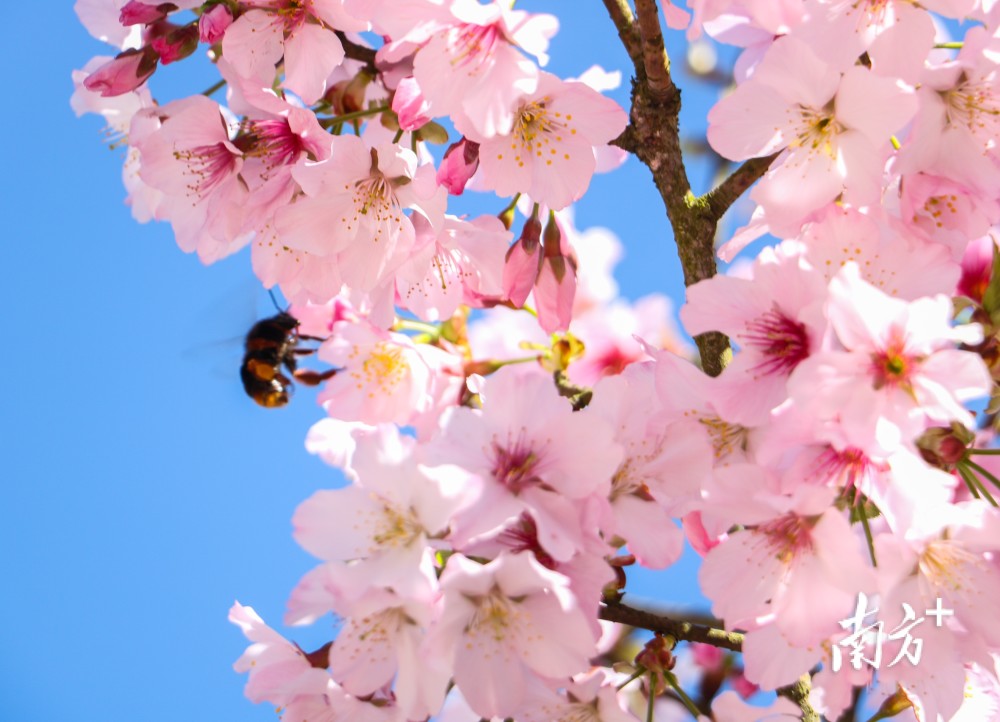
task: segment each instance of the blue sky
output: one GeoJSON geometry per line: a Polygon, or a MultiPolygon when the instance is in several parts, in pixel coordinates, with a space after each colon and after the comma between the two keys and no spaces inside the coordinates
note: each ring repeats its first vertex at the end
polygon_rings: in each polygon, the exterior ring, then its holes
{"type": "MultiPolygon", "coordinates": [[[[239,341],[254,318],[274,313],[265,295],[254,291],[246,253],[207,268],[175,247],[168,225],[137,225],[122,202],[121,151],[108,151],[96,115],[77,120],[70,109],[71,71],[108,48],[89,37],[66,2],[52,3],[43,26],[33,3],[16,3],[4,51],[9,80],[4,103],[6,174],[5,302],[11,327],[0,366],[5,381],[0,484],[0,567],[5,583],[0,599],[0,708],[5,718],[21,722],[209,719],[274,720],[270,706],[253,706],[242,697],[243,678],[230,670],[246,643],[225,616],[234,599],[254,607],[279,629],[287,593],[314,562],[290,537],[293,508],[317,489],[337,485],[337,474],[303,450],[304,433],[322,412],[306,389],[285,410],[263,411],[244,396],[238,379],[239,341]]],[[[659,290],[680,301],[684,293],[662,205],[643,166],[632,160],[617,173],[597,178],[577,213],[578,226],[607,225],[625,242],[627,256],[616,273],[625,295],[635,298],[659,290]]],[[[601,4],[524,0],[519,7],[563,13],[548,70],[564,76],[578,75],[595,62],[613,70],[628,62],[601,4]]],[[[694,603],[693,566],[683,564],[664,575],[644,576],[634,587],[641,596],[694,603]]],[[[162,99],[198,92],[216,80],[198,67],[168,67],[153,77],[153,94],[162,99]]],[[[684,126],[692,136],[703,132],[711,94],[686,84],[684,126]]],[[[329,624],[322,622],[316,628],[289,632],[308,649],[325,641],[329,624]]],[[[627,105],[628,76],[615,98],[627,105]]],[[[684,37],[672,31],[667,39],[677,47],[684,37]]]]}

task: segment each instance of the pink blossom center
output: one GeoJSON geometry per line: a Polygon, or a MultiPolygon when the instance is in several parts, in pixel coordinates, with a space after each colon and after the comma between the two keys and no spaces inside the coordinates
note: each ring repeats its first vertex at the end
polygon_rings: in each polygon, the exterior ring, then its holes
{"type": "Polygon", "coordinates": [[[495,52],[499,41],[503,39],[502,31],[494,24],[484,26],[475,24],[464,24],[454,29],[451,43],[452,53],[451,64],[455,66],[460,65],[469,66],[471,74],[477,74],[482,67],[491,59],[495,52]]]}
{"type": "Polygon", "coordinates": [[[788,144],[791,149],[802,148],[809,152],[819,152],[831,158],[836,156],[834,141],[837,135],[842,132],[843,128],[834,116],[832,107],[818,109],[799,105],[788,110],[792,114],[797,113],[799,117],[793,121],[793,132],[797,136],[788,144]]]}
{"type": "Polygon", "coordinates": [[[664,438],[643,437],[640,441],[629,443],[625,458],[612,476],[612,490],[609,498],[613,503],[617,498],[627,495],[632,495],[647,501],[654,500],[647,485],[644,469],[662,453],[665,442],[664,438]]]}
{"type": "MultiPolygon", "coordinates": [[[[402,222],[402,216],[401,209],[392,184],[382,173],[376,171],[372,175],[357,182],[354,189],[353,200],[355,211],[354,221],[359,221],[363,216],[368,223],[379,225],[387,223],[397,226],[402,222]]],[[[375,232],[374,242],[380,241],[381,228],[375,232]]],[[[348,224],[348,230],[352,225],[348,224]]]]}
{"type": "Polygon", "coordinates": [[[715,461],[718,461],[728,456],[735,451],[745,447],[748,431],[745,427],[725,421],[716,415],[697,416],[696,420],[704,426],[708,433],[713,447],[715,461]]]}
{"type": "Polygon", "coordinates": [[[1000,133],[1000,102],[989,82],[982,80],[975,81],[966,79],[956,87],[941,94],[945,104],[946,119],[949,125],[964,127],[971,135],[982,142],[984,150],[991,149],[1000,133]]]}
{"type": "Polygon", "coordinates": [[[760,526],[757,531],[765,535],[778,558],[786,564],[802,552],[811,550],[813,546],[811,536],[812,525],[806,518],[793,514],[788,514],[784,516],[760,526]]]}
{"type": "Polygon", "coordinates": [[[486,595],[478,600],[478,604],[474,613],[465,630],[468,642],[472,644],[477,642],[485,647],[484,652],[497,643],[503,642],[509,635],[516,634],[520,625],[519,615],[514,605],[499,589],[495,588],[486,595]]]}
{"type": "Polygon", "coordinates": [[[405,511],[380,499],[378,501],[382,503],[372,539],[380,548],[393,547],[405,547],[421,537],[424,531],[422,526],[410,510],[405,511]]]}
{"type": "Polygon", "coordinates": [[[355,361],[363,355],[361,349],[356,345],[349,356],[351,370],[350,375],[355,381],[359,389],[368,388],[367,396],[372,398],[379,394],[387,396],[394,394],[396,387],[407,378],[409,369],[401,348],[393,344],[378,342],[359,363],[355,361]]]}
{"type": "Polygon", "coordinates": [[[885,349],[872,354],[872,363],[873,385],[875,389],[890,388],[908,388],[911,377],[919,360],[905,352],[905,341],[896,334],[885,349]]]}
{"type": "Polygon", "coordinates": [[[199,146],[181,151],[174,151],[174,157],[185,164],[184,175],[191,178],[187,185],[189,193],[201,200],[236,171],[237,157],[224,142],[217,143],[199,146]]]}
{"type": "MultiPolygon", "coordinates": [[[[351,621],[354,625],[357,638],[370,648],[376,648],[380,645],[386,645],[393,644],[400,632],[405,626],[414,623],[407,616],[404,610],[399,607],[393,607],[376,612],[367,614],[363,617],[358,616],[352,617],[351,621]]],[[[326,669],[326,664],[319,668],[326,669]]]]}
{"type": "Polygon", "coordinates": [[[492,474],[495,480],[506,487],[511,493],[516,495],[528,487],[543,484],[537,473],[539,458],[530,444],[520,437],[512,443],[509,439],[507,445],[501,445],[495,437],[492,442],[492,474]]]}
{"type": "MultiPolygon", "coordinates": [[[[551,165],[553,156],[558,157],[562,152],[562,158],[568,160],[571,155],[564,144],[567,139],[576,134],[576,130],[570,127],[573,115],[551,110],[548,106],[553,100],[547,96],[541,99],[527,103],[520,108],[516,117],[513,132],[514,139],[519,142],[521,154],[515,155],[515,161],[522,167],[525,160],[524,155],[533,156],[539,161],[545,161],[547,165],[551,165]]],[[[517,151],[517,144],[513,143],[511,149],[517,151]]]]}
{"type": "Polygon", "coordinates": [[[293,132],[285,119],[252,120],[246,124],[245,132],[233,142],[247,157],[262,158],[265,162],[265,178],[271,169],[296,163],[305,149],[300,137],[293,132]]]}
{"type": "Polygon", "coordinates": [[[855,2],[855,7],[861,6],[863,15],[867,25],[872,26],[872,25],[879,26],[884,25],[887,19],[888,6],[892,0],[862,0],[859,2],[855,2]]]}
{"type": "Polygon", "coordinates": [[[929,543],[920,556],[919,561],[919,570],[936,590],[940,590],[950,594],[974,593],[978,586],[976,576],[992,574],[992,570],[988,564],[981,556],[974,554],[954,540],[940,540],[929,543]]]}
{"type": "Polygon", "coordinates": [[[841,451],[829,447],[818,456],[813,465],[812,474],[828,484],[840,486],[846,491],[857,489],[864,493],[871,488],[872,481],[877,473],[890,470],[885,462],[875,463],[861,449],[849,447],[841,451]]]}
{"type": "Polygon", "coordinates": [[[623,372],[626,367],[632,363],[643,357],[640,353],[630,353],[625,349],[617,345],[613,345],[604,353],[594,358],[594,366],[596,366],[601,376],[610,376],[617,375],[623,372]]]}
{"type": "Polygon", "coordinates": [[[284,23],[285,34],[291,34],[304,23],[309,15],[309,8],[311,5],[311,0],[286,0],[278,8],[277,13],[284,23]]]}
{"type": "Polygon", "coordinates": [[[440,282],[442,291],[447,291],[449,279],[465,277],[471,277],[472,273],[463,269],[463,256],[457,249],[451,249],[438,246],[438,250],[432,260],[432,271],[437,277],[440,282]]]}
{"type": "Polygon", "coordinates": [[[528,552],[532,553],[538,562],[547,568],[555,570],[557,563],[543,548],[538,538],[537,526],[534,520],[527,514],[522,514],[515,525],[507,528],[499,535],[498,542],[510,549],[515,553],[528,552]]]}
{"type": "Polygon", "coordinates": [[[763,360],[753,367],[753,371],[761,375],[789,375],[810,353],[809,337],[805,325],[788,317],[775,307],[747,323],[742,339],[747,346],[757,349],[763,355],[763,360]]]}
{"type": "MultiPolygon", "coordinates": [[[[944,227],[946,221],[953,221],[958,218],[959,210],[957,206],[958,196],[953,194],[938,196],[933,196],[927,199],[922,206],[923,214],[918,211],[914,214],[913,221],[919,224],[921,214],[925,220],[936,228],[944,227]]],[[[954,221],[947,226],[954,227],[954,221]]]]}

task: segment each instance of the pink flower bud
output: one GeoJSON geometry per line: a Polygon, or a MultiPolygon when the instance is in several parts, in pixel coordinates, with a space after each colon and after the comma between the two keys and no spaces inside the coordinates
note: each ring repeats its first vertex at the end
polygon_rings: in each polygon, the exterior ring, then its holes
{"type": "Polygon", "coordinates": [[[952,422],[950,427],[933,427],[924,431],[915,441],[918,450],[924,460],[931,465],[949,472],[953,470],[955,465],[966,458],[967,450],[975,444],[975,434],[958,422],[952,422]]]}
{"type": "Polygon", "coordinates": [[[128,26],[140,24],[147,25],[163,19],[170,12],[177,10],[177,6],[171,3],[163,3],[152,5],[134,0],[130,0],[121,9],[119,20],[123,26],[128,26]]]}
{"type": "Polygon", "coordinates": [[[479,143],[464,138],[447,149],[437,174],[437,183],[446,188],[451,195],[462,195],[465,186],[478,169],[479,161],[479,143]]]}
{"type": "Polygon", "coordinates": [[[415,80],[410,76],[400,81],[392,100],[392,109],[398,116],[400,128],[406,131],[417,130],[431,119],[427,114],[429,106],[415,80]]]}
{"type": "Polygon", "coordinates": [[[540,238],[541,234],[541,223],[534,215],[526,221],[521,237],[507,251],[502,280],[503,293],[516,307],[522,307],[533,287],[540,271],[542,259],[540,238]]]}
{"type": "Polygon", "coordinates": [[[957,289],[959,293],[979,303],[983,301],[983,296],[990,282],[992,271],[995,242],[991,235],[985,235],[969,243],[961,262],[962,273],[957,289]]]}
{"type": "Polygon", "coordinates": [[[165,23],[169,30],[152,39],[151,46],[160,55],[160,63],[164,65],[189,57],[196,49],[199,41],[199,30],[193,26],[176,27],[165,23]]]}
{"type": "Polygon", "coordinates": [[[220,4],[214,6],[200,17],[199,22],[199,33],[201,41],[210,45],[214,45],[220,41],[228,27],[233,23],[233,17],[229,9],[224,5],[220,4]]]}
{"type": "Polygon", "coordinates": [[[543,260],[535,283],[534,292],[539,324],[548,333],[567,330],[571,321],[576,288],[576,275],[577,261],[571,247],[559,228],[555,216],[551,214],[545,228],[543,260]]]}
{"type": "Polygon", "coordinates": [[[83,84],[88,90],[98,93],[103,97],[118,96],[136,89],[152,75],[157,65],[158,55],[151,47],[140,49],[128,49],[100,67],[85,79],[83,84]]]}

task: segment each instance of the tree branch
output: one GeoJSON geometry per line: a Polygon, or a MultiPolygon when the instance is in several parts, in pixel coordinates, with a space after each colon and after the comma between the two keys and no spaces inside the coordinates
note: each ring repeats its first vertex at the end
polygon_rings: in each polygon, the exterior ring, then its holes
{"type": "Polygon", "coordinates": [[[606,601],[599,609],[599,617],[604,620],[616,622],[671,636],[677,640],[700,642],[737,652],[742,650],[743,634],[685,621],[675,620],[662,615],[628,606],[623,604],[606,601]]]}
{"type": "Polygon", "coordinates": [[[822,722],[822,718],[811,705],[808,698],[811,690],[811,677],[809,673],[804,673],[794,684],[776,689],[777,695],[788,699],[798,706],[802,712],[801,722],[822,722]]]}
{"type": "Polygon", "coordinates": [[[334,32],[340,40],[345,52],[345,57],[360,61],[366,64],[374,71],[376,70],[375,62],[376,52],[374,49],[359,45],[348,39],[344,32],[338,30],[334,32]]]}
{"type": "MultiPolygon", "coordinates": [[[[603,0],[635,67],[629,125],[614,144],[636,155],[650,170],[672,227],[687,287],[716,274],[714,242],[718,219],[712,216],[709,204],[693,197],[683,161],[678,121],[681,104],[681,93],[670,78],[669,64],[660,27],[659,9],[655,0],[636,0],[637,18],[633,21],[626,0],[603,0]],[[640,53],[636,53],[636,25],[639,29],[640,53]]],[[[716,331],[695,337],[704,371],[712,376],[720,375],[730,356],[728,337],[716,331]]]]}
{"type": "Polygon", "coordinates": [[[642,67],[642,51],[641,40],[634,25],[634,17],[627,0],[602,0],[618,32],[619,37],[627,53],[636,67],[642,67]]]}
{"type": "MultiPolygon", "coordinates": [[[[629,125],[613,144],[635,154],[651,171],[672,227],[687,287],[716,274],[714,239],[719,219],[738,197],[765,173],[776,155],[747,160],[718,186],[697,199],[692,193],[683,160],[679,131],[680,93],[670,75],[670,65],[659,24],[659,10],[655,0],[636,0],[640,45],[637,49],[635,24],[626,0],[602,0],[635,67],[629,125]]],[[[712,626],[678,620],[611,601],[605,601],[599,608],[599,618],[667,635],[679,640],[704,643],[735,652],[742,652],[743,635],[712,626]]],[[[705,372],[713,376],[720,374],[730,354],[729,340],[725,335],[713,332],[695,337],[705,372]]],[[[777,693],[795,703],[802,711],[802,722],[822,722],[809,700],[811,677],[805,673],[795,684],[777,689],[777,693]]]]}
{"type": "Polygon", "coordinates": [[[635,0],[639,31],[642,43],[642,59],[649,90],[660,99],[664,99],[678,92],[670,75],[670,62],[665,47],[660,25],[660,14],[656,0],[635,0]]]}
{"type": "Polygon", "coordinates": [[[699,198],[698,202],[706,205],[712,217],[717,220],[721,218],[732,204],[758,179],[767,171],[773,161],[781,152],[764,157],[749,159],[743,163],[716,187],[699,198]]]}
{"type": "MultiPolygon", "coordinates": [[[[598,618],[608,621],[616,622],[669,636],[679,641],[697,642],[736,652],[742,652],[744,635],[738,632],[730,632],[714,626],[675,619],[656,613],[639,609],[606,599],[599,608],[598,618]]],[[[810,673],[805,673],[795,683],[777,689],[775,694],[788,699],[798,706],[802,712],[801,722],[822,722],[822,719],[810,703],[811,679],[810,673]]]]}

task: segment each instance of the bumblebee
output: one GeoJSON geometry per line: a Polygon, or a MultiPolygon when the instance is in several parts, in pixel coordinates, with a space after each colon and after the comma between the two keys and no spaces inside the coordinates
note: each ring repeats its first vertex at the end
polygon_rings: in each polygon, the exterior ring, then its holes
{"type": "Polygon", "coordinates": [[[302,340],[319,341],[323,339],[298,334],[299,321],[287,312],[281,312],[274,316],[257,322],[249,331],[245,340],[245,351],[240,371],[241,380],[248,396],[265,408],[277,408],[287,404],[294,390],[294,382],[282,372],[282,366],[298,382],[314,386],[334,376],[339,369],[318,372],[297,368],[297,356],[314,353],[316,349],[299,348],[302,340]]]}

